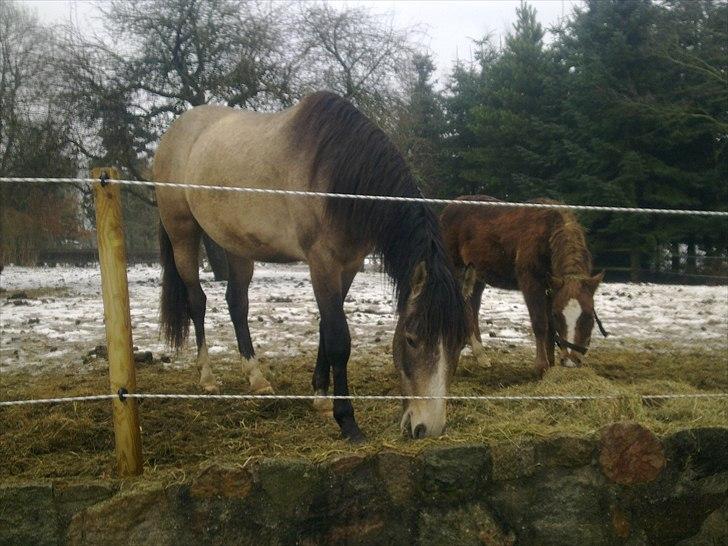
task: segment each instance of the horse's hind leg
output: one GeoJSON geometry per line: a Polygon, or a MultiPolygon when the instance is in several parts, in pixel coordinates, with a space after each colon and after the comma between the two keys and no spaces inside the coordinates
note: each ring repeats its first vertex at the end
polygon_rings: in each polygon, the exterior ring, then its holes
{"type": "Polygon", "coordinates": [[[198,224],[192,219],[187,222],[178,222],[173,233],[169,233],[173,242],[174,260],[180,276],[187,289],[188,305],[189,313],[194,325],[197,350],[197,365],[200,372],[200,385],[205,391],[213,393],[219,392],[219,388],[210,366],[205,336],[204,322],[206,307],[206,296],[200,285],[198,264],[201,230],[198,224]]]}
{"type": "MultiPolygon", "coordinates": [[[[320,324],[319,333],[319,343],[316,366],[313,375],[312,382],[313,390],[316,395],[327,395],[330,382],[330,366],[325,354],[323,346],[323,328],[320,324]]],[[[345,299],[354,278],[359,269],[358,266],[345,271],[341,274],[342,302],[345,299]]],[[[333,410],[333,403],[331,399],[314,399],[313,404],[315,410],[323,417],[331,417],[333,410]]]]}
{"type": "Polygon", "coordinates": [[[242,370],[248,377],[252,392],[256,394],[273,394],[273,389],[265,377],[255,356],[248,323],[248,313],[249,307],[248,290],[253,274],[254,264],[251,260],[227,253],[229,268],[229,279],[226,294],[226,299],[235,331],[238,347],[242,361],[242,370]]]}
{"type": "Polygon", "coordinates": [[[478,364],[484,367],[490,367],[491,363],[482,344],[482,340],[479,325],[479,312],[481,305],[482,295],[486,284],[482,280],[477,280],[474,286],[469,301],[471,307],[473,318],[473,328],[470,337],[470,343],[473,354],[478,364]]]}

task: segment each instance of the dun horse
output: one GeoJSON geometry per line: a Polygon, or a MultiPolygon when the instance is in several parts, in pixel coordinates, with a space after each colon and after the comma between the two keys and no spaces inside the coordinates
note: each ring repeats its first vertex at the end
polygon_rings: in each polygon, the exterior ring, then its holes
{"type": "MultiPolygon", "coordinates": [[[[395,283],[399,317],[393,339],[393,352],[404,395],[445,395],[467,333],[466,307],[444,247],[436,215],[425,205],[349,199],[270,195],[158,187],[157,197],[161,219],[161,258],[164,269],[161,310],[162,329],[173,346],[180,347],[186,338],[190,319],[194,322],[201,387],[210,392],[218,388],[207,353],[204,324],[206,298],[198,278],[198,252],[203,231],[225,249],[231,270],[226,296],[244,370],[255,393],[273,392],[256,359],[248,325],[248,292],[255,261],[280,262],[307,261],[320,317],[318,356],[312,381],[315,394],[326,394],[333,373],[333,395],[348,396],[347,365],[350,354],[350,335],[342,303],[367,253],[380,253],[386,271],[395,283]]],[[[162,138],[154,161],[154,180],[199,184],[374,195],[421,196],[403,158],[385,134],[345,99],[323,91],[307,97],[285,111],[263,114],[215,106],[196,107],[178,118],[162,138]]],[[[405,404],[401,427],[415,437],[439,435],[445,426],[446,412],[444,400],[414,400],[405,404]]],[[[363,439],[350,400],[335,399],[332,412],[345,437],[355,441],[363,439]]]]}
{"type": "MultiPolygon", "coordinates": [[[[607,335],[597,317],[594,308],[594,294],[603,277],[603,272],[592,276],[592,258],[586,244],[583,228],[570,211],[555,209],[509,208],[450,204],[443,210],[441,221],[445,243],[456,267],[465,280],[464,285],[474,316],[470,341],[474,354],[479,361],[486,362],[477,319],[485,284],[504,289],[521,290],[528,308],[537,348],[535,366],[542,375],[554,362],[555,344],[560,347],[560,364],[567,366],[579,366],[589,346],[595,319],[603,335],[607,335]]],[[[489,196],[463,196],[461,200],[496,201],[489,196]]],[[[532,202],[558,203],[550,200],[540,199],[532,202]]]]}

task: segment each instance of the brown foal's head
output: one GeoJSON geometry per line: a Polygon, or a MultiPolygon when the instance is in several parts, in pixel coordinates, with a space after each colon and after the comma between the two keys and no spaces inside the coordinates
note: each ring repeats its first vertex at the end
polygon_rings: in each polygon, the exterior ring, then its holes
{"type": "Polygon", "coordinates": [[[594,305],[594,295],[604,276],[604,271],[594,276],[567,275],[562,277],[553,277],[551,281],[552,314],[551,319],[556,343],[560,350],[560,364],[571,368],[581,366],[590,343],[596,316],[594,305]]]}

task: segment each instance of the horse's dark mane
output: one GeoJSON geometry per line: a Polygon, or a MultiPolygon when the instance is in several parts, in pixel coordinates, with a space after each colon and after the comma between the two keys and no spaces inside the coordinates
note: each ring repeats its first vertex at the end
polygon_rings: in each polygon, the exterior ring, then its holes
{"type": "MultiPolygon", "coordinates": [[[[418,300],[425,315],[423,320],[418,322],[418,335],[428,342],[435,343],[441,336],[447,343],[460,344],[466,336],[464,302],[443,244],[437,217],[425,204],[331,198],[326,202],[326,213],[329,221],[344,231],[355,243],[372,245],[375,252],[381,256],[386,273],[393,279],[397,296],[397,310],[403,312],[411,292],[410,280],[417,264],[425,261],[428,280],[418,300]]],[[[302,99],[293,124],[295,136],[312,156],[310,176],[312,180],[328,181],[327,191],[335,193],[423,197],[402,155],[386,134],[348,101],[332,93],[319,92],[302,99]]]]}

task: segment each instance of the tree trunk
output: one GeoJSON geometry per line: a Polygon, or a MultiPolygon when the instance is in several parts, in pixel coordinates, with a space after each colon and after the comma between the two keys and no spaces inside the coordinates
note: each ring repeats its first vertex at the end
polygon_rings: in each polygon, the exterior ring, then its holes
{"type": "Polygon", "coordinates": [[[686,273],[691,274],[695,274],[697,271],[696,259],[697,245],[694,236],[691,235],[688,240],[687,257],[686,269],[686,273]]]}
{"type": "Polygon", "coordinates": [[[641,253],[639,249],[633,248],[630,251],[630,282],[639,282],[640,271],[641,253]]]}
{"type": "Polygon", "coordinates": [[[203,242],[208,260],[213,271],[215,281],[229,280],[229,275],[228,264],[225,252],[221,247],[210,238],[207,234],[203,233],[203,242]]]}
{"type": "Polygon", "coordinates": [[[678,243],[671,243],[671,271],[679,274],[680,268],[680,251],[678,243]]]}

